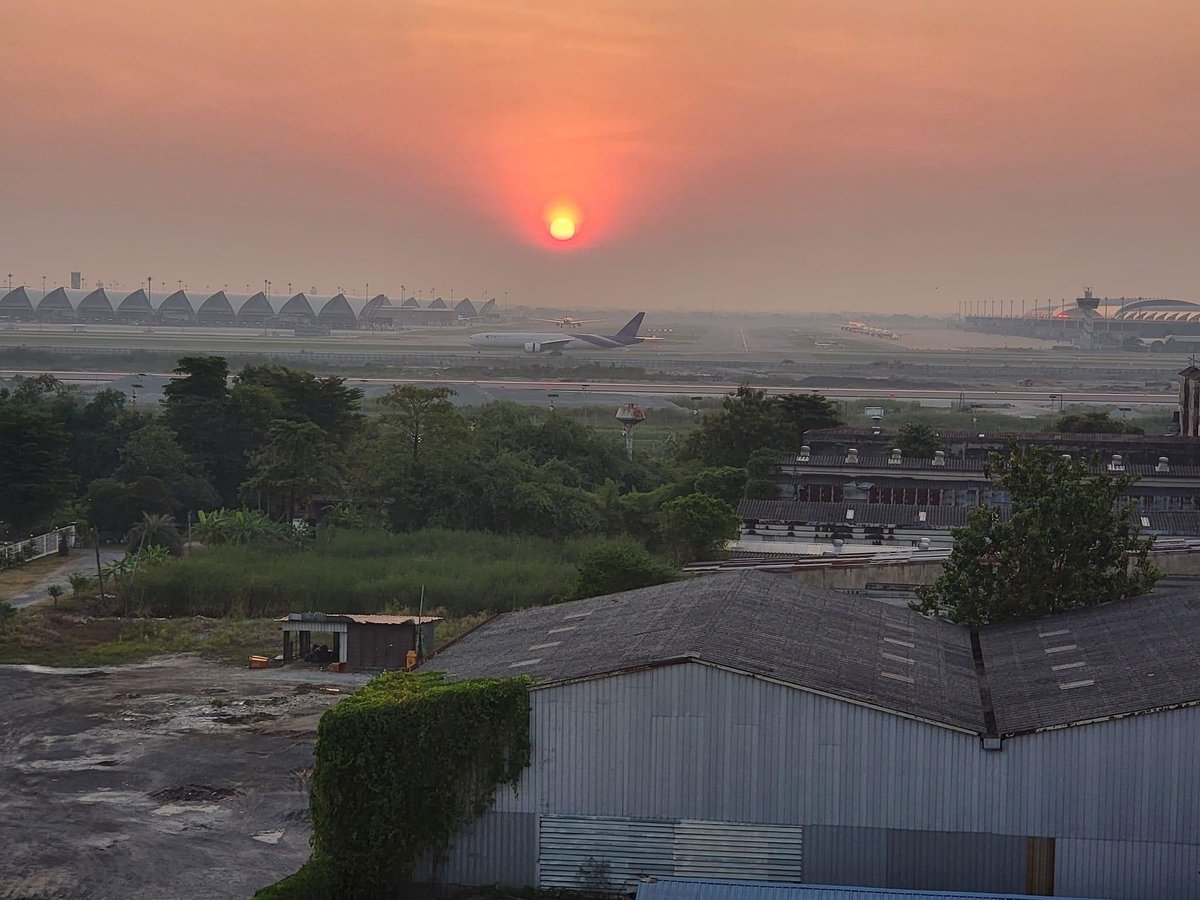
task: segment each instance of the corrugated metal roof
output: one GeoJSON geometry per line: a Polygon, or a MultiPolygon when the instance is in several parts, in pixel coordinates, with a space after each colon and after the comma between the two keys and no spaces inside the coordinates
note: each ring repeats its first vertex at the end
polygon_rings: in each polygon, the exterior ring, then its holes
{"type": "MultiPolygon", "coordinates": [[[[427,666],[459,678],[527,675],[544,683],[692,661],[716,665],[981,734],[988,732],[968,629],[863,597],[812,588],[783,575],[741,570],[601,597],[499,615],[428,658],[427,666]]],[[[983,659],[998,732],[1014,734],[1200,701],[1200,591],[1194,579],[1166,580],[1150,595],[1011,624],[985,626],[980,629],[983,659]]]]}
{"type": "Polygon", "coordinates": [[[317,612],[293,613],[280,617],[276,621],[285,622],[321,621],[350,622],[358,624],[392,625],[411,624],[425,624],[442,621],[442,617],[432,616],[426,616],[370,614],[328,614],[317,612]]]}
{"type": "Polygon", "coordinates": [[[895,889],[872,887],[796,884],[741,881],[717,881],[697,879],[657,878],[638,885],[637,900],[1036,900],[1029,895],[895,889]]]}

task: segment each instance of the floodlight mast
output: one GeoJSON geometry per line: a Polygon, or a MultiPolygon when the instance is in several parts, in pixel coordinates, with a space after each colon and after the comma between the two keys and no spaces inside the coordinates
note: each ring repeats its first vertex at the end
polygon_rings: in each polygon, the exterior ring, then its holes
{"type": "Polygon", "coordinates": [[[645,420],[645,412],[633,402],[628,402],[619,407],[615,416],[616,420],[622,425],[622,430],[625,442],[625,447],[627,458],[633,460],[633,429],[645,420]]]}

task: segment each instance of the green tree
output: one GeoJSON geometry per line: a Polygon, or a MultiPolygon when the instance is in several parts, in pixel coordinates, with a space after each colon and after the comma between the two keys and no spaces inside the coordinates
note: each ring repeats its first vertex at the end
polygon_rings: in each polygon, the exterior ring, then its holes
{"type": "Polygon", "coordinates": [[[172,556],[181,556],[184,548],[177,524],[172,516],[145,513],[142,520],[130,530],[128,542],[128,552],[135,553],[140,550],[153,547],[162,547],[172,556]]]}
{"type": "Polygon", "coordinates": [[[193,530],[193,536],[207,546],[241,545],[279,541],[285,537],[285,529],[258,510],[248,509],[223,509],[210,512],[201,511],[198,515],[198,521],[193,530]]]}
{"type": "Polygon", "coordinates": [[[764,499],[771,500],[779,498],[780,451],[765,448],[754,451],[747,462],[745,488],[745,497],[749,499],[764,499]]]}
{"type": "Polygon", "coordinates": [[[698,460],[707,466],[730,466],[744,468],[753,452],[763,448],[782,448],[795,451],[802,444],[804,433],[810,429],[833,426],[840,423],[835,409],[828,399],[812,394],[769,396],[762,391],[741,385],[734,395],[726,397],[721,412],[704,416],[699,428],[692,432],[681,445],[681,458],[698,460]]]}
{"type": "Polygon", "coordinates": [[[49,519],[57,508],[74,494],[75,480],[69,467],[68,449],[69,439],[67,432],[43,404],[36,401],[22,402],[9,398],[0,400],[0,522],[7,522],[19,536],[49,524],[49,519]]]}
{"type": "Polygon", "coordinates": [[[336,489],[341,480],[342,470],[339,451],[318,425],[311,422],[280,420],[272,424],[267,433],[265,444],[252,460],[252,475],[242,486],[242,497],[262,497],[289,521],[293,520],[298,504],[309,506],[316,495],[336,489]]]}
{"type": "Polygon", "coordinates": [[[192,510],[209,509],[219,502],[216,492],[200,465],[182,449],[173,431],[160,421],[152,421],[132,433],[119,452],[121,462],[113,476],[128,483],[145,476],[158,478],[168,485],[174,497],[182,508],[192,510]]]}
{"type": "Polygon", "coordinates": [[[166,424],[174,431],[183,450],[202,466],[222,498],[229,500],[235,496],[244,471],[244,460],[236,450],[240,444],[234,437],[236,429],[232,420],[228,364],[223,356],[182,357],[175,370],[176,376],[164,387],[163,417],[166,424]]]}
{"type": "Polygon", "coordinates": [[[1061,415],[1055,423],[1055,431],[1062,433],[1123,434],[1144,434],[1144,429],[1125,421],[1112,419],[1108,411],[1089,411],[1061,415]]]}
{"type": "Polygon", "coordinates": [[[911,457],[931,459],[936,451],[944,449],[944,442],[938,432],[930,426],[922,423],[905,423],[899,428],[896,445],[905,457],[911,457]]]}
{"type": "Polygon", "coordinates": [[[663,503],[659,512],[659,529],[664,542],[676,560],[681,563],[718,556],[725,543],[738,537],[740,522],[733,508],[727,503],[705,493],[695,493],[663,503]]]}
{"type": "Polygon", "coordinates": [[[52,599],[53,606],[57,608],[58,599],[66,592],[62,585],[56,583],[47,586],[46,591],[47,595],[52,599]]]}
{"type": "Polygon", "coordinates": [[[936,583],[919,589],[913,608],[924,613],[940,615],[969,626],[1027,618],[1144,594],[1152,588],[1159,575],[1148,559],[1153,539],[1141,539],[1131,514],[1134,505],[1123,498],[1137,477],[1123,473],[1091,472],[1087,463],[1060,456],[1052,447],[1023,450],[1014,443],[1007,458],[993,454],[987,470],[994,487],[1009,497],[1010,516],[1005,520],[998,509],[984,506],[972,510],[968,525],[954,530],[955,545],[936,583]]]}
{"type": "Polygon", "coordinates": [[[702,469],[694,479],[695,491],[708,494],[735,506],[744,496],[747,483],[747,470],[729,466],[702,469]]]}
{"type": "Polygon", "coordinates": [[[678,577],[677,571],[659,562],[644,548],[630,538],[595,542],[583,553],[578,563],[578,577],[572,597],[576,599],[610,594],[673,581],[678,577]]]}
{"type": "Polygon", "coordinates": [[[101,531],[124,533],[139,521],[145,513],[158,514],[175,513],[180,507],[179,502],[167,484],[161,479],[151,476],[142,476],[130,482],[110,478],[94,480],[88,487],[88,521],[101,531]]]}
{"type": "Polygon", "coordinates": [[[271,392],[281,409],[275,417],[316,424],[332,441],[341,445],[350,439],[361,422],[360,404],[363,393],[361,389],[347,387],[344,378],[337,376],[318,377],[312,373],[273,364],[246,367],[235,378],[236,385],[259,386],[271,392]]]}

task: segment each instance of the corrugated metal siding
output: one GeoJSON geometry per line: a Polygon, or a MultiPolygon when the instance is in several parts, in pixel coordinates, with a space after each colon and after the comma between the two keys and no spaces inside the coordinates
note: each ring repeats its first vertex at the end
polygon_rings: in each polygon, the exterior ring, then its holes
{"type": "Polygon", "coordinates": [[[803,876],[803,853],[802,828],[795,826],[775,826],[725,822],[641,820],[624,818],[545,816],[540,823],[539,887],[589,888],[585,872],[598,867],[607,874],[609,887],[624,887],[648,875],[680,875],[700,877],[801,880],[803,876]]]}
{"type": "Polygon", "coordinates": [[[807,881],[819,883],[852,882],[864,886],[965,891],[984,885],[991,891],[1022,892],[1025,887],[1026,837],[1020,836],[956,832],[934,832],[894,829],[818,826],[805,828],[807,881]]]}
{"type": "Polygon", "coordinates": [[[894,890],[865,887],[783,884],[766,885],[741,882],[712,882],[668,879],[639,884],[636,900],[1023,900],[1023,895],[1011,894],[894,890]]]}
{"type": "Polygon", "coordinates": [[[490,811],[454,838],[440,860],[425,859],[417,868],[413,878],[417,881],[472,885],[496,883],[520,887],[535,884],[538,848],[538,816],[533,813],[505,813],[490,811]]]}
{"type": "Polygon", "coordinates": [[[1092,895],[1097,897],[1195,900],[1200,897],[1200,847],[1181,844],[1067,840],[1056,841],[1055,887],[1058,894],[1092,895]]]}
{"type": "MultiPolygon", "coordinates": [[[[849,849],[822,840],[816,826],[1059,838],[1057,869],[1081,866],[1130,888],[1112,897],[1156,899],[1189,895],[1193,881],[1171,881],[1177,892],[1138,892],[1138,883],[1159,884],[1146,858],[1097,851],[1084,862],[1075,860],[1088,846],[1068,849],[1061,839],[1200,845],[1200,709],[1183,709],[1009,739],[1001,752],[985,752],[972,736],[711,667],[691,663],[535,690],[532,696],[533,761],[515,791],[505,790],[497,797],[497,812],[806,825],[811,839],[806,858],[812,877],[856,883],[849,849]]],[[[953,884],[992,842],[965,838],[936,847],[912,876],[947,878],[953,884]]],[[[872,865],[891,883],[902,876],[885,859],[872,865]]],[[[979,868],[979,888],[995,876],[986,866],[979,868]]],[[[1062,881],[1059,891],[1089,892],[1062,881]]]]}

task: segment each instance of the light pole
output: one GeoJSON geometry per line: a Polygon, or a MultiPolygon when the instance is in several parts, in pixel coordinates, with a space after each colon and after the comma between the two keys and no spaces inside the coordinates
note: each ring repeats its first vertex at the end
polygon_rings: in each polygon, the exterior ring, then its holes
{"type": "Polygon", "coordinates": [[[147,299],[149,302],[151,296],[152,288],[152,277],[147,277],[147,285],[148,283],[147,292],[147,299]]]}
{"type": "Polygon", "coordinates": [[[42,279],[42,298],[44,299],[46,295],[46,284],[47,276],[43,274],[42,279]]]}

